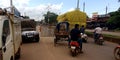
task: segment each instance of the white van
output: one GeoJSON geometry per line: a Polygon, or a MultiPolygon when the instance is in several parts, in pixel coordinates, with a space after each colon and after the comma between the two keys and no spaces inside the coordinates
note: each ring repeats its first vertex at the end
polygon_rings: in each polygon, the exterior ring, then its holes
{"type": "Polygon", "coordinates": [[[10,19],[10,18],[11,17],[6,14],[1,14],[0,17],[0,60],[16,60],[14,59],[15,57],[19,58],[20,56],[21,42],[22,42],[21,37],[21,22],[20,24],[21,21],[20,20],[21,18],[14,17],[14,21],[16,22],[12,22],[10,19]]]}

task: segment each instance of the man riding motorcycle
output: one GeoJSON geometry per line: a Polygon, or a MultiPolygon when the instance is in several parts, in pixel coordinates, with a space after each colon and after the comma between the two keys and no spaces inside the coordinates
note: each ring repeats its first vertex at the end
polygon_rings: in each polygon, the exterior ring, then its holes
{"type": "Polygon", "coordinates": [[[71,39],[73,41],[77,41],[79,44],[80,49],[80,53],[84,53],[82,51],[82,42],[80,34],[79,25],[77,24],[75,24],[75,26],[70,32],[70,36],[69,43],[68,43],[70,47],[70,45],[71,39]]]}
{"type": "Polygon", "coordinates": [[[102,29],[99,24],[98,26],[97,24],[97,26],[94,31],[94,38],[95,42],[94,40],[95,44],[99,38],[99,35],[102,34],[102,29]]]}

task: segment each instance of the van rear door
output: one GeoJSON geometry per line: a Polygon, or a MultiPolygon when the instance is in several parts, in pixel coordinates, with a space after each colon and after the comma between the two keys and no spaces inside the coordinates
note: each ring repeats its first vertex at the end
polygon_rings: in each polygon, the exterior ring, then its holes
{"type": "Polygon", "coordinates": [[[11,36],[12,38],[11,33],[12,33],[10,28],[10,24],[9,20],[4,20],[3,24],[2,35],[2,48],[3,56],[3,60],[11,60],[9,59],[13,58],[14,52],[13,46],[13,42],[11,36]]]}

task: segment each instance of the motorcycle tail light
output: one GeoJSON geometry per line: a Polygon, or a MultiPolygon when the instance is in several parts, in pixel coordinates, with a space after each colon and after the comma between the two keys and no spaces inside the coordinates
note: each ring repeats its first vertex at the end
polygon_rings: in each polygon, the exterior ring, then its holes
{"type": "Polygon", "coordinates": [[[80,47],[79,46],[79,45],[77,41],[73,41],[69,44],[72,46],[80,47]]]}
{"type": "Polygon", "coordinates": [[[3,58],[2,49],[0,49],[0,60],[4,59],[3,58]]]}

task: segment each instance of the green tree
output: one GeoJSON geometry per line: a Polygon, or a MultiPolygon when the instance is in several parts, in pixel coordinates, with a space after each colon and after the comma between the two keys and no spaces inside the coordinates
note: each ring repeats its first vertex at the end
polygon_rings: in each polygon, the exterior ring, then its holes
{"type": "Polygon", "coordinates": [[[113,12],[111,12],[109,13],[111,17],[108,19],[107,24],[108,22],[109,26],[110,24],[113,29],[120,28],[120,7],[117,11],[113,12]]]}
{"type": "Polygon", "coordinates": [[[53,23],[57,23],[57,19],[56,21],[58,15],[56,13],[50,12],[48,10],[47,14],[44,14],[45,19],[44,19],[46,23],[52,24],[53,23]]]}

